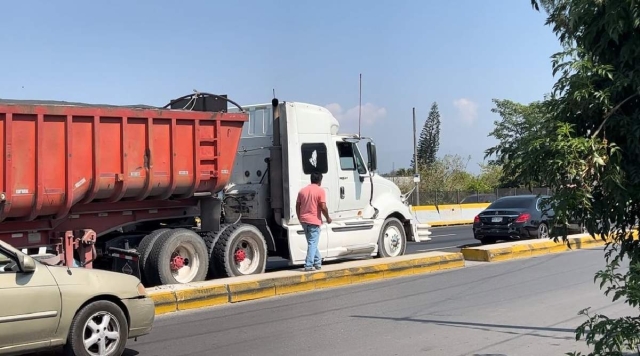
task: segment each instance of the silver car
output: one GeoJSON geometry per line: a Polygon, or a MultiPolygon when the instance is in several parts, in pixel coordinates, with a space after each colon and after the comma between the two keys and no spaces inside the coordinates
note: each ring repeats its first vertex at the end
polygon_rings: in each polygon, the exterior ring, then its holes
{"type": "Polygon", "coordinates": [[[129,339],[148,334],[152,328],[155,316],[154,303],[148,296],[138,278],[124,274],[92,269],[49,266],[0,241],[0,298],[2,302],[0,309],[0,355],[25,353],[63,346],[65,355],[94,355],[121,356],[129,339]]]}

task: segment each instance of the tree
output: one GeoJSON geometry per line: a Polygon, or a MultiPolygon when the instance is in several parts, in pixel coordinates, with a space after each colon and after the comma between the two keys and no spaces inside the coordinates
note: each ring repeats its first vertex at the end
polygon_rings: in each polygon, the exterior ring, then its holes
{"type": "Polygon", "coordinates": [[[501,186],[503,179],[503,173],[501,165],[493,164],[480,164],[481,172],[478,176],[478,180],[480,184],[479,189],[474,189],[480,191],[485,191],[497,189],[501,186]]]}
{"type": "MultiPolygon", "coordinates": [[[[487,153],[495,155],[504,165],[505,174],[513,176],[517,182],[545,182],[555,191],[550,203],[554,210],[557,223],[563,224],[571,217],[581,220],[590,234],[608,240],[605,255],[607,267],[595,275],[606,295],[612,295],[613,300],[621,300],[640,313],[640,244],[632,238],[640,213],[640,72],[640,38],[637,34],[640,23],[640,14],[636,0],[532,0],[533,8],[546,10],[548,21],[564,49],[552,57],[553,74],[559,76],[550,96],[540,103],[537,124],[523,133],[512,127],[506,130],[519,139],[509,140],[509,134],[487,153]],[[624,270],[625,261],[629,268],[624,270]]],[[[599,314],[590,314],[586,308],[582,313],[587,316],[587,321],[576,330],[576,339],[583,339],[594,348],[590,355],[619,355],[640,348],[640,315],[613,319],[599,314]]],[[[553,229],[552,234],[557,238],[566,239],[566,229],[553,229]]]]}
{"type": "MultiPolygon", "coordinates": [[[[440,116],[438,106],[435,101],[431,106],[429,114],[423,126],[418,143],[417,151],[418,165],[419,168],[433,165],[436,161],[439,147],[440,125],[440,116]]],[[[411,167],[415,168],[415,163],[413,158],[411,162],[411,167]]]]}
{"type": "Polygon", "coordinates": [[[489,165],[498,165],[506,169],[501,176],[500,185],[509,187],[538,186],[543,186],[546,182],[535,181],[531,179],[537,172],[528,172],[537,169],[537,165],[530,165],[528,160],[522,158],[519,154],[519,148],[531,146],[537,138],[536,134],[540,134],[547,129],[545,125],[545,104],[541,102],[534,102],[526,105],[507,100],[492,99],[495,106],[491,111],[499,115],[500,119],[494,122],[494,130],[488,134],[498,140],[498,144],[485,152],[487,157],[496,157],[489,161],[489,165]],[[528,180],[518,179],[526,176],[528,180]]]}

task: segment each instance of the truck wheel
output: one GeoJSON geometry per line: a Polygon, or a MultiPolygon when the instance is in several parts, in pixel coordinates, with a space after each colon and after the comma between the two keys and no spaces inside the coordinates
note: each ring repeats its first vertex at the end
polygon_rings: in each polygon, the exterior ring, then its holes
{"type": "Polygon", "coordinates": [[[251,225],[245,224],[236,224],[223,231],[215,245],[213,250],[211,263],[217,276],[224,277],[229,277],[256,274],[264,273],[266,267],[267,255],[267,248],[265,240],[259,229],[251,225]]]}
{"type": "Polygon", "coordinates": [[[122,354],[125,348],[128,337],[128,333],[129,327],[124,312],[114,303],[107,301],[95,301],[82,308],[74,317],[71,324],[67,342],[64,348],[64,354],[70,356],[74,355],[81,356],[106,355],[113,356],[122,354]]]}
{"type": "Polygon", "coordinates": [[[231,224],[220,224],[220,230],[215,232],[206,232],[200,233],[200,235],[204,241],[208,251],[209,261],[207,279],[212,279],[217,278],[219,274],[217,273],[215,264],[214,262],[216,257],[214,251],[215,245],[219,238],[219,235],[227,229],[234,225],[231,224]]]}
{"type": "Polygon", "coordinates": [[[165,233],[171,229],[166,228],[162,228],[154,231],[144,237],[139,244],[137,249],[140,254],[139,260],[139,264],[141,279],[145,287],[149,283],[149,279],[146,274],[150,271],[149,267],[148,258],[155,244],[160,237],[165,233]]]}
{"type": "Polygon", "coordinates": [[[406,248],[406,235],[403,224],[396,218],[388,218],[383,224],[378,242],[378,257],[394,257],[404,255],[406,248]]]}
{"type": "Polygon", "coordinates": [[[158,239],[153,248],[150,254],[148,263],[150,272],[148,276],[151,283],[163,285],[168,284],[180,284],[205,280],[209,261],[208,252],[205,244],[201,237],[191,230],[179,228],[165,234],[158,239]]]}

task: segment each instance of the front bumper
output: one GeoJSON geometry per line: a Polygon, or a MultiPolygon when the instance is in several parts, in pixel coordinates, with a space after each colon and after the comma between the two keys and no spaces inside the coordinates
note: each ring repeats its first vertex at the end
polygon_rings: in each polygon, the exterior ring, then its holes
{"type": "Polygon", "coordinates": [[[431,227],[428,223],[422,224],[418,223],[415,219],[411,219],[410,223],[412,231],[413,239],[414,242],[424,242],[432,240],[429,236],[433,233],[428,229],[431,227]]]}
{"type": "Polygon", "coordinates": [[[129,313],[130,318],[129,327],[129,338],[133,338],[149,334],[152,329],[155,318],[155,305],[153,301],[149,296],[144,298],[126,299],[122,301],[125,305],[129,313]]]}
{"type": "Polygon", "coordinates": [[[481,240],[485,238],[495,238],[508,240],[527,239],[533,237],[533,235],[531,231],[525,227],[501,227],[488,227],[484,226],[480,227],[473,227],[474,239],[481,240]]]}

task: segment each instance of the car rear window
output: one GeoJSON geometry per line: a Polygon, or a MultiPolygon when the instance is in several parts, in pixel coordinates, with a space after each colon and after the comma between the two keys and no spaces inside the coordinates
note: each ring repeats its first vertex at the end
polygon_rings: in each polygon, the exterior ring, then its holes
{"type": "Polygon", "coordinates": [[[535,198],[526,197],[518,198],[513,198],[501,199],[496,201],[491,204],[488,208],[492,209],[499,208],[527,208],[531,207],[535,199],[535,198]]]}

